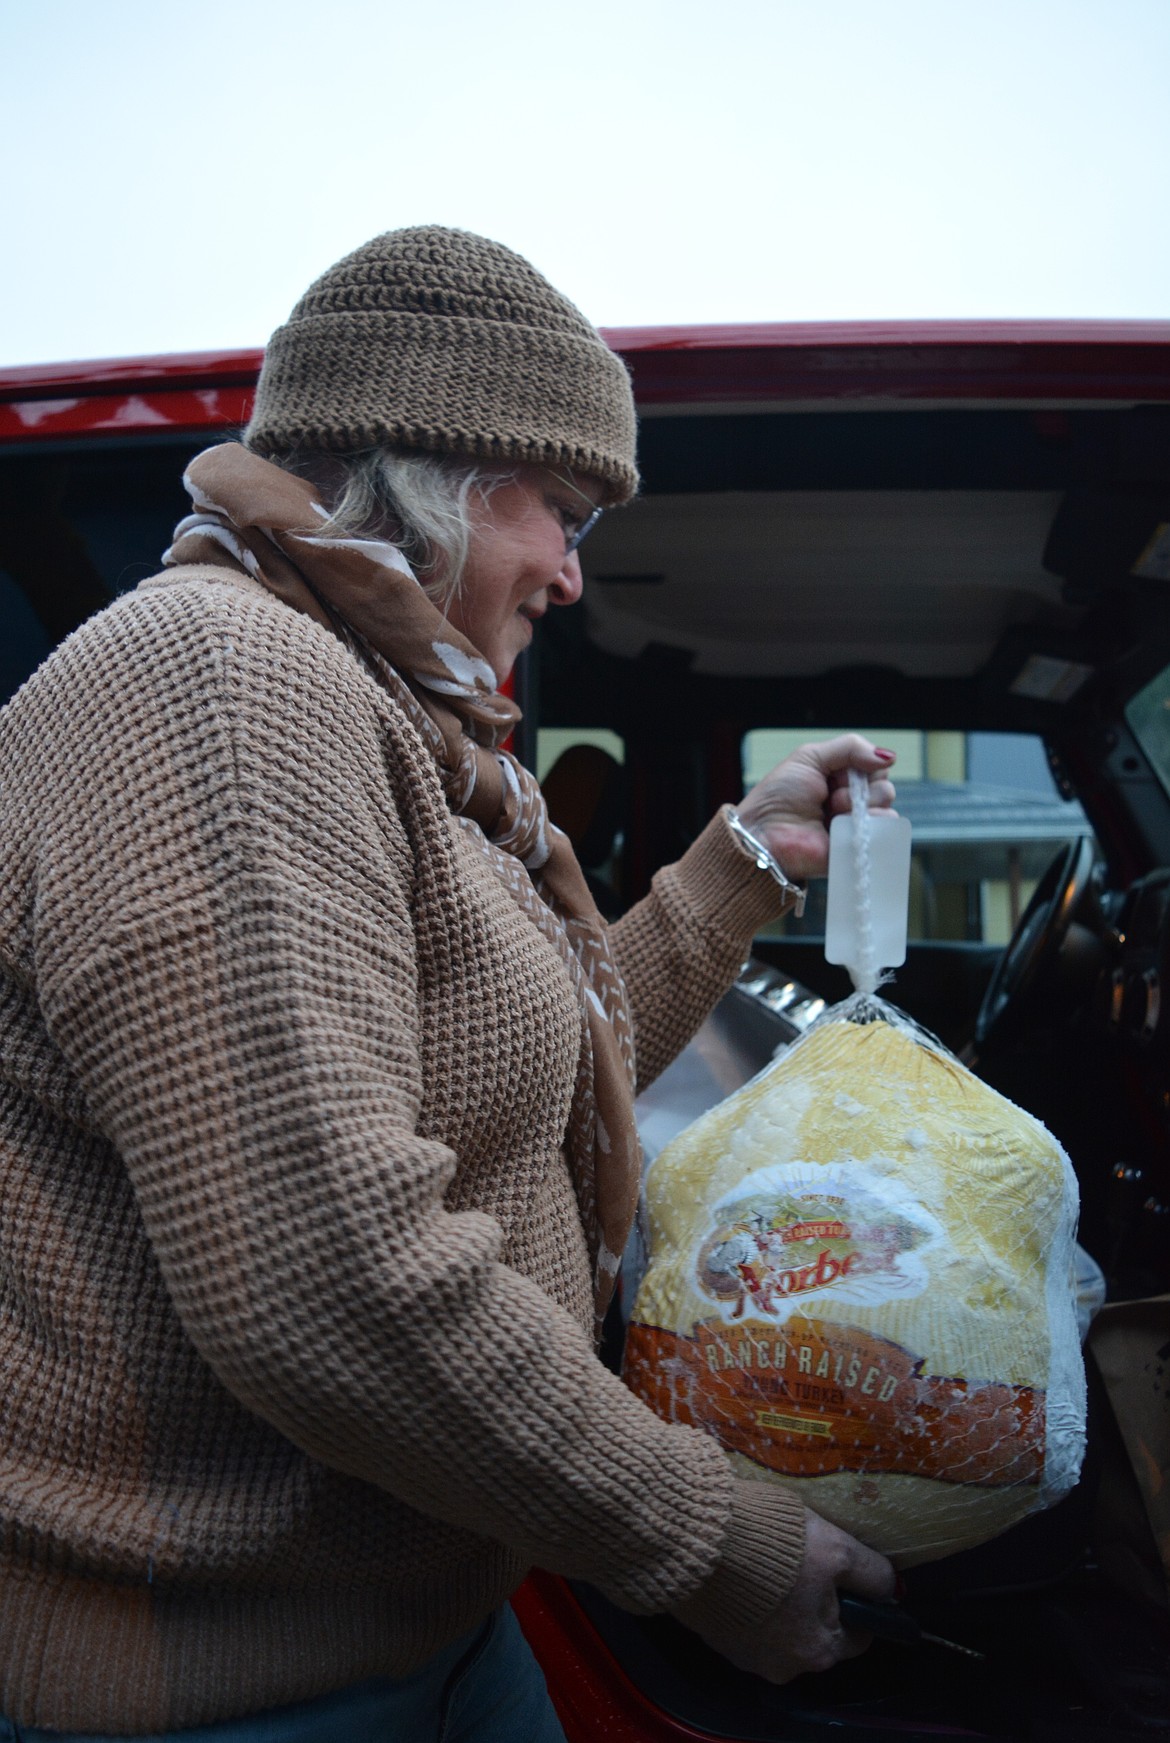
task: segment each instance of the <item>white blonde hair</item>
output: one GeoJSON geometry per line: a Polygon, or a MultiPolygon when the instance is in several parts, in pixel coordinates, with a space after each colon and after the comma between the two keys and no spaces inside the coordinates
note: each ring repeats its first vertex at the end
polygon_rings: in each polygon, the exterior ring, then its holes
{"type": "Polygon", "coordinates": [[[376,448],[343,455],[301,451],[277,458],[277,463],[316,485],[329,512],[327,520],[313,529],[318,536],[341,538],[378,536],[391,539],[408,559],[428,597],[444,609],[460,592],[474,527],[472,511],[473,498],[484,500],[513,473],[458,456],[376,448]]]}

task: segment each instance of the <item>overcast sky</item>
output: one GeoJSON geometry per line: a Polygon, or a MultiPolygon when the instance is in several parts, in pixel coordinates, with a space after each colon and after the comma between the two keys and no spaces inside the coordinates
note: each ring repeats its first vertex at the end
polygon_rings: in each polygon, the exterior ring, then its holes
{"type": "Polygon", "coordinates": [[[408,223],[436,221],[485,232],[521,250],[602,325],[904,317],[1170,317],[1170,0],[607,0],[570,7],[534,0],[86,0],[0,0],[0,125],[4,140],[0,364],[260,345],[318,271],[373,233],[408,223]]]}

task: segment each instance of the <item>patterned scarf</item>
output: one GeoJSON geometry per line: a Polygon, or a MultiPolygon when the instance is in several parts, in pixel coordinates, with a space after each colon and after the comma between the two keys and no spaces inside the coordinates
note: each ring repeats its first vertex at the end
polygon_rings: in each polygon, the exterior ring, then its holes
{"type": "Polygon", "coordinates": [[[520,717],[514,704],[498,693],[492,668],[429,600],[399,549],[379,539],[319,535],[311,529],[328,518],[311,485],[233,443],[197,455],[183,478],[195,510],[178,524],[164,564],[215,564],[242,570],[286,603],[340,636],[402,708],[434,757],[449,809],[469,832],[519,908],[558,951],[577,992],[581,1013],[579,1058],[566,1143],[582,1219],[594,1264],[594,1300],[599,1323],[612,1294],[635,1207],[640,1176],[640,1151],[633,1109],[635,1074],[633,1029],[626,990],[611,951],[609,938],[567,836],[550,821],[538,783],[501,745],[520,717]]]}

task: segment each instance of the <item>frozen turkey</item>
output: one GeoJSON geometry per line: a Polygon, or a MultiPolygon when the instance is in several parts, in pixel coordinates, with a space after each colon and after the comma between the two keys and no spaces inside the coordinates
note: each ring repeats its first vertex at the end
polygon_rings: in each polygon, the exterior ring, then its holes
{"type": "Polygon", "coordinates": [[[1085,1393],[1072,1278],[1078,1191],[1068,1158],[1050,1134],[878,999],[859,995],[823,1020],[758,1077],[676,1137],[651,1166],[645,1187],[649,1263],[634,1303],[623,1367],[629,1385],[660,1414],[717,1436],[740,1474],[794,1485],[809,1506],[904,1566],[976,1545],[1064,1495],[1077,1480],[1084,1444],[1085,1393]]]}

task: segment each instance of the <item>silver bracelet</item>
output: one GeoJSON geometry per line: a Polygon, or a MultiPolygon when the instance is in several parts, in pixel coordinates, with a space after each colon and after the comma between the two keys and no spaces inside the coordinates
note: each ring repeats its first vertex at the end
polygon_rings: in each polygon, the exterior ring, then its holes
{"type": "Polygon", "coordinates": [[[768,848],[753,835],[743,823],[735,809],[729,807],[727,815],[729,826],[739,845],[760,870],[766,870],[785,894],[794,899],[794,912],[797,918],[803,915],[806,897],[806,889],[790,880],[768,848]]]}

